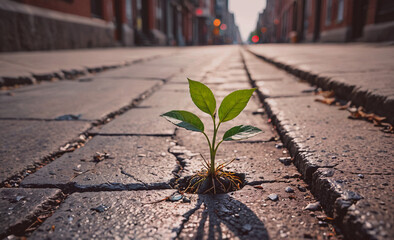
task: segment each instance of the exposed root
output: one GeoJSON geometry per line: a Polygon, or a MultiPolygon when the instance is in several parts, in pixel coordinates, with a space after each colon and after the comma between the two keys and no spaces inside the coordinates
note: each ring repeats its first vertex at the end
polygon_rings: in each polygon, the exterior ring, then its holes
{"type": "Polygon", "coordinates": [[[185,178],[181,180],[179,186],[181,192],[191,193],[206,194],[214,194],[225,193],[233,191],[240,190],[244,185],[244,174],[239,174],[222,170],[224,165],[220,165],[216,170],[214,174],[209,174],[209,170],[203,170],[191,176],[185,178]]]}

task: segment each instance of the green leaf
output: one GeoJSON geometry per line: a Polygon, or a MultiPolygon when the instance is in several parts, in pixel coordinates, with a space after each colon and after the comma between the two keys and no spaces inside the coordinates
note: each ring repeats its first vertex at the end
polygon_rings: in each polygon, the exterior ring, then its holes
{"type": "Polygon", "coordinates": [[[223,137],[223,141],[229,141],[246,139],[254,136],[262,132],[262,130],[256,127],[248,125],[240,125],[232,128],[227,131],[226,132],[223,137]]]}
{"type": "Polygon", "coordinates": [[[211,90],[205,85],[200,82],[189,79],[188,78],[189,84],[189,86],[191,97],[195,105],[202,111],[211,115],[212,116],[214,116],[216,108],[216,101],[214,96],[211,90]]]}
{"type": "Polygon", "coordinates": [[[178,110],[175,110],[159,115],[163,117],[167,120],[175,125],[192,131],[203,132],[204,130],[204,125],[200,118],[191,112],[178,110]]]}
{"type": "Polygon", "coordinates": [[[250,98],[255,90],[255,88],[252,89],[238,90],[231,93],[223,99],[223,100],[219,108],[219,119],[221,122],[225,122],[233,119],[238,116],[241,112],[246,106],[250,98]]]}

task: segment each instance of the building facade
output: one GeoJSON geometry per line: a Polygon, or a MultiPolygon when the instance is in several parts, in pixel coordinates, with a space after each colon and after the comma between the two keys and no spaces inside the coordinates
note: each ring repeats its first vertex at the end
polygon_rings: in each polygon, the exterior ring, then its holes
{"type": "Polygon", "coordinates": [[[239,32],[235,22],[234,15],[228,11],[228,0],[50,0],[0,0],[0,51],[20,51],[102,47],[119,46],[133,46],[137,45],[148,46],[163,45],[176,46],[222,44],[231,44],[238,43],[239,32]],[[213,22],[218,18],[222,23],[216,27],[213,22]]]}
{"type": "Polygon", "coordinates": [[[255,33],[260,35],[260,42],[338,42],[361,41],[371,42],[378,41],[394,41],[394,1],[390,0],[275,0],[267,0],[266,8],[263,11],[258,20],[255,33]]]}

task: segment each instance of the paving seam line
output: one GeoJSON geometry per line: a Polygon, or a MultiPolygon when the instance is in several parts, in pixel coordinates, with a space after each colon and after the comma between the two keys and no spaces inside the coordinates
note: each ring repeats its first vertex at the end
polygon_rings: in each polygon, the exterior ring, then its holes
{"type": "MultiPolygon", "coordinates": [[[[302,151],[299,151],[298,147],[293,138],[287,132],[282,124],[278,119],[269,103],[265,100],[269,98],[263,94],[258,88],[256,92],[268,115],[276,127],[278,133],[284,145],[289,151],[294,160],[293,162],[305,180],[311,187],[311,191],[320,202],[325,211],[330,215],[335,217],[335,222],[350,239],[375,239],[376,236],[369,234],[368,231],[362,223],[361,219],[356,220],[353,218],[361,217],[358,215],[349,216],[347,208],[343,208],[341,204],[345,201],[349,201],[345,195],[346,192],[339,186],[329,178],[324,176],[324,171],[326,168],[317,168],[302,151]]],[[[247,73],[250,83],[253,87],[257,88],[256,82],[252,78],[248,68],[244,57],[244,53],[240,50],[245,69],[247,73]]]]}
{"type": "Polygon", "coordinates": [[[256,53],[249,49],[245,47],[245,50],[257,57],[269,63],[274,65],[279,68],[284,70],[293,75],[307,81],[312,84],[325,90],[333,90],[335,93],[335,95],[342,99],[349,101],[353,104],[357,106],[362,106],[368,111],[373,112],[379,115],[386,117],[389,123],[394,124],[394,115],[392,110],[389,109],[394,109],[394,102],[392,101],[390,102],[386,101],[387,97],[371,93],[366,90],[362,90],[358,87],[354,85],[349,85],[345,83],[337,81],[333,78],[315,73],[302,70],[296,67],[276,60],[256,53]]]}
{"type": "Polygon", "coordinates": [[[82,67],[82,69],[62,69],[58,71],[51,72],[43,74],[35,74],[33,73],[29,76],[22,76],[14,77],[0,76],[0,87],[13,87],[17,85],[31,85],[36,84],[42,81],[52,81],[53,79],[60,80],[72,80],[86,75],[93,74],[128,66],[139,63],[148,62],[153,60],[165,56],[169,56],[173,54],[160,54],[152,56],[145,58],[141,58],[116,64],[108,65],[100,65],[92,67],[82,67]]]}

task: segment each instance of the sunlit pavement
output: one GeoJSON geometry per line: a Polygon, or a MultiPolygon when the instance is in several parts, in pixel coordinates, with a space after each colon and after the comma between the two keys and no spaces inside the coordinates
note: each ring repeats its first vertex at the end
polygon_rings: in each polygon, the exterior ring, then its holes
{"type": "Polygon", "coordinates": [[[233,46],[170,48],[141,48],[2,54],[0,73],[3,89],[0,93],[0,143],[1,163],[0,236],[29,236],[34,239],[63,238],[242,239],[292,239],[296,238],[343,239],[344,235],[353,239],[370,238],[393,239],[393,205],[392,198],[393,138],[386,119],[378,127],[362,118],[348,119],[353,107],[349,101],[392,121],[393,79],[393,47],[371,45],[325,45],[318,47],[303,45],[263,45],[245,48],[233,46]],[[178,179],[192,174],[203,168],[200,153],[207,156],[209,151],[202,135],[177,129],[158,115],[173,109],[184,109],[198,114],[209,127],[208,115],[201,114],[191,101],[186,77],[205,83],[214,91],[218,103],[233,90],[258,87],[259,91],[253,96],[246,109],[239,117],[223,126],[223,130],[242,124],[256,125],[265,132],[245,142],[222,144],[217,157],[223,161],[237,158],[228,170],[245,173],[247,184],[242,190],[218,196],[187,194],[180,201],[161,201],[175,192],[174,184],[178,179]],[[329,87],[336,92],[319,92],[318,87],[329,87]],[[279,69],[266,61],[272,62],[288,71],[279,69]],[[312,87],[308,82],[319,84],[312,87]]]}

